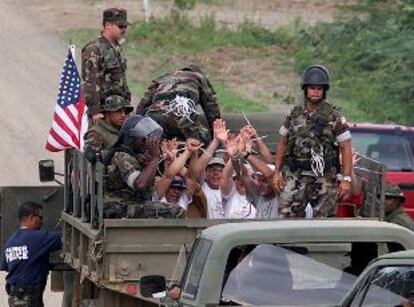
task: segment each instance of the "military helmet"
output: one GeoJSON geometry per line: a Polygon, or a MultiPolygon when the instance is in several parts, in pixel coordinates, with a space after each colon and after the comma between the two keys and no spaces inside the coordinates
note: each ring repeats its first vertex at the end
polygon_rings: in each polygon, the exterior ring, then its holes
{"type": "Polygon", "coordinates": [[[320,85],[324,86],[325,91],[329,89],[330,85],[330,76],[329,72],[325,67],[321,65],[315,64],[316,65],[311,65],[307,67],[304,71],[302,75],[301,82],[301,87],[303,90],[306,86],[311,85],[320,85]]]}
{"type": "Polygon", "coordinates": [[[135,115],[128,118],[123,124],[120,130],[121,134],[128,137],[133,138],[144,138],[149,136],[153,136],[158,138],[162,138],[161,137],[163,133],[163,128],[159,124],[149,117],[139,115],[135,115]]]}
{"type": "Polygon", "coordinates": [[[105,111],[112,112],[117,111],[123,108],[125,109],[127,114],[129,114],[133,109],[133,108],[130,103],[130,101],[125,99],[121,96],[117,95],[111,95],[106,98],[101,107],[103,111],[105,111]]]}
{"type": "Polygon", "coordinates": [[[398,186],[393,184],[387,183],[385,187],[385,196],[392,197],[394,197],[402,199],[402,202],[404,202],[406,198],[401,190],[398,186]]]}

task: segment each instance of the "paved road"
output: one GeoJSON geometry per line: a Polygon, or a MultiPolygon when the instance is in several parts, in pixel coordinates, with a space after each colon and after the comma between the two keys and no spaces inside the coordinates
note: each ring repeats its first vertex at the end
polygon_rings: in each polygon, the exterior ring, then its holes
{"type": "MultiPolygon", "coordinates": [[[[57,168],[62,169],[62,154],[48,154],[44,149],[44,145],[54,109],[60,71],[66,55],[64,44],[60,40],[44,30],[40,25],[26,16],[24,12],[18,9],[18,0],[1,0],[0,5],[0,100],[1,104],[0,119],[1,147],[0,154],[0,186],[33,185],[38,184],[37,161],[43,158],[54,158],[57,163],[57,168]]],[[[45,297],[46,307],[55,307],[60,305],[62,295],[47,290],[45,297]]],[[[7,296],[4,290],[4,280],[5,272],[0,272],[0,307],[7,307],[7,296]]]]}
{"type": "Polygon", "coordinates": [[[53,158],[58,161],[57,165],[62,171],[62,154],[49,154],[43,149],[47,133],[49,129],[56,99],[60,72],[66,55],[64,43],[49,33],[33,20],[26,17],[25,12],[18,9],[18,1],[12,0],[1,0],[0,5],[0,66],[0,99],[1,103],[0,120],[0,128],[2,148],[0,152],[0,186],[23,185],[38,185],[37,162],[43,158],[53,158]]]}

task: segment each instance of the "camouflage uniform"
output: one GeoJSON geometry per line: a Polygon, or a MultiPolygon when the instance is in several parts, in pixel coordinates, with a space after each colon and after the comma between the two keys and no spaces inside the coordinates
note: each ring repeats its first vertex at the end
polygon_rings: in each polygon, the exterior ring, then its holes
{"type": "MultiPolygon", "coordinates": [[[[131,100],[131,94],[127,84],[126,76],[127,64],[126,58],[123,54],[121,46],[117,45],[113,46],[105,37],[100,36],[86,45],[82,50],[81,58],[82,58],[82,82],[83,91],[88,109],[88,113],[91,115],[101,112],[101,105],[106,97],[113,94],[118,95],[129,101],[131,100]]],[[[104,23],[105,20],[117,23],[127,23],[126,18],[126,11],[121,9],[109,9],[104,11],[104,23]]]]}
{"type": "MultiPolygon", "coordinates": [[[[85,135],[84,137],[85,141],[85,151],[92,150],[96,153],[100,153],[102,157],[106,154],[110,147],[114,145],[119,137],[120,127],[116,127],[110,124],[104,120],[100,120],[98,123],[91,127],[85,135]]],[[[126,109],[126,113],[130,113],[133,109],[129,101],[126,100],[120,96],[114,95],[107,97],[101,109],[105,112],[114,112],[124,108],[126,109]]]]}
{"type": "Polygon", "coordinates": [[[288,145],[284,160],[283,173],[285,181],[285,186],[280,196],[279,215],[283,217],[304,217],[307,204],[311,204],[313,208],[313,215],[317,217],[335,216],[337,204],[337,173],[339,173],[339,150],[338,143],[351,139],[349,130],[344,118],[325,101],[322,101],[320,106],[315,112],[310,113],[305,109],[305,105],[296,106],[287,117],[279,132],[283,136],[288,137],[288,145]],[[323,176],[316,175],[311,166],[311,148],[323,154],[325,165],[323,176]]]}
{"type": "Polygon", "coordinates": [[[391,184],[387,183],[385,190],[385,196],[387,197],[400,198],[400,206],[388,212],[385,212],[385,221],[391,223],[397,224],[407,228],[414,231],[414,222],[408,214],[403,211],[402,206],[405,200],[405,197],[400,188],[396,185],[391,184]]]}
{"type": "Polygon", "coordinates": [[[214,120],[221,117],[220,109],[217,103],[217,99],[215,91],[209,81],[197,66],[191,66],[186,68],[166,74],[153,81],[151,85],[145,93],[137,107],[137,114],[146,114],[152,118],[162,126],[164,130],[164,137],[170,139],[175,137],[180,140],[184,140],[190,137],[196,138],[208,145],[211,140],[212,125],[214,120]],[[203,109],[208,125],[208,129],[202,125],[201,120],[197,113],[193,112],[189,115],[190,120],[171,111],[172,103],[178,96],[185,97],[194,102],[195,107],[199,106],[203,109]]]}
{"type": "Polygon", "coordinates": [[[177,205],[167,204],[159,202],[152,202],[153,187],[153,183],[148,185],[145,189],[137,191],[134,187],[134,181],[146,167],[151,158],[148,152],[144,151],[137,154],[130,149],[128,145],[121,145],[108,155],[114,154],[110,163],[107,167],[107,174],[104,187],[105,195],[105,218],[118,218],[122,217],[135,218],[184,218],[185,212],[182,208],[177,205]]]}

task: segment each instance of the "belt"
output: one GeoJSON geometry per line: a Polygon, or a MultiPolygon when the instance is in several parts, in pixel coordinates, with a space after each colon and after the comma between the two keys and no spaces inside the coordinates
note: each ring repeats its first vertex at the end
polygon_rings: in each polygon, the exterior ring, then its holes
{"type": "Polygon", "coordinates": [[[26,295],[31,295],[35,293],[43,293],[45,286],[46,285],[32,286],[23,286],[6,284],[6,291],[9,296],[23,297],[26,295]]]}

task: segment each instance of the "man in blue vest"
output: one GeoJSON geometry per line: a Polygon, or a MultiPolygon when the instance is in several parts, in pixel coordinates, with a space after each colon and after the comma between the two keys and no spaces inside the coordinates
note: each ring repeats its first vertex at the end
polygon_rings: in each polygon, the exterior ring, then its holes
{"type": "Polygon", "coordinates": [[[6,282],[6,290],[9,296],[8,302],[10,307],[18,306],[25,307],[43,307],[43,294],[47,281],[50,266],[49,261],[49,257],[50,253],[61,249],[62,245],[60,234],[56,232],[45,231],[40,229],[43,223],[43,206],[34,202],[25,202],[20,207],[18,211],[18,216],[20,224],[20,228],[14,232],[5,244],[1,269],[7,271],[6,282]]]}

